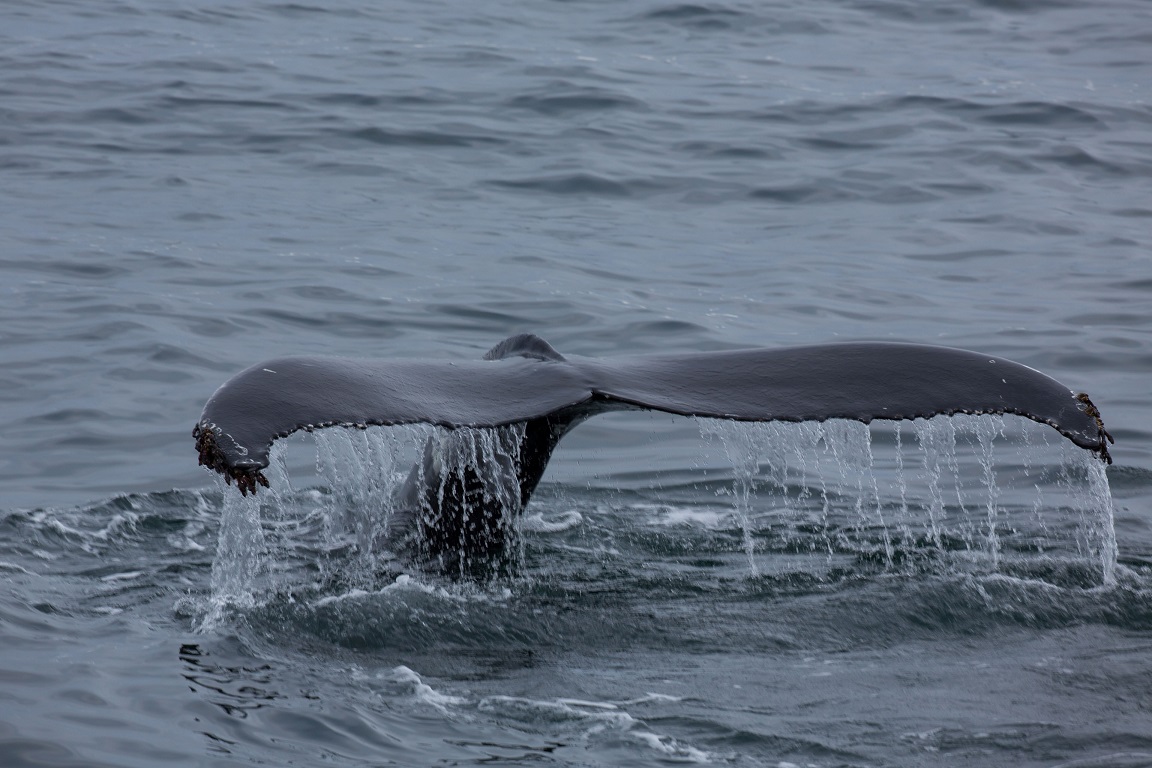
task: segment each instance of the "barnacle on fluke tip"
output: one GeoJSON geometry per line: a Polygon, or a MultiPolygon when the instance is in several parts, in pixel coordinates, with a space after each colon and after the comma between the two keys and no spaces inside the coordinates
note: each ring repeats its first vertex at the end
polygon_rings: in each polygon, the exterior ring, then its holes
{"type": "Polygon", "coordinates": [[[1105,427],[1099,410],[1094,404],[1086,393],[1081,392],[1075,396],[1078,401],[1084,405],[1083,411],[1086,415],[1094,419],[1101,437],[1098,453],[1107,464],[1112,464],[1112,459],[1107,447],[1108,443],[1114,444],[1115,440],[1105,427]]]}
{"type": "Polygon", "coordinates": [[[259,467],[244,467],[229,465],[227,458],[217,444],[218,429],[203,424],[197,424],[192,431],[199,457],[199,465],[207,467],[223,475],[229,486],[234,480],[242,495],[256,492],[257,485],[269,487],[268,480],[259,467]]]}

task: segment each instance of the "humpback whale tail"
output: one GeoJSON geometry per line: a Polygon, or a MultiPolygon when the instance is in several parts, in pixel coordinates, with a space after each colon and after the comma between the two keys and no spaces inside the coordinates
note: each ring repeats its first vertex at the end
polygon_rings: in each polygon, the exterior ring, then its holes
{"type": "Polygon", "coordinates": [[[1009,360],[952,348],[907,343],[865,342],[608,359],[564,357],[538,336],[523,334],[506,339],[476,361],[365,360],[325,357],[286,357],[257,364],[224,383],[208,401],[193,432],[201,464],[221,473],[245,495],[269,484],[264,474],[273,441],[301,430],[427,423],[452,429],[522,425],[518,444],[501,448],[508,461],[490,469],[507,492],[492,494],[492,477],[480,477],[475,469],[442,475],[443,467],[428,447],[401,494],[417,511],[422,535],[432,553],[458,545],[467,526],[480,550],[491,551],[503,546],[503,510],[485,509],[478,519],[472,502],[499,496],[521,507],[529,500],[560,438],[584,419],[611,410],[646,409],[682,415],[746,421],[903,420],[955,414],[1016,414],[1051,426],[1069,440],[1111,464],[1107,444],[1113,441],[1087,394],[1077,394],[1039,371],[1009,360]]]}

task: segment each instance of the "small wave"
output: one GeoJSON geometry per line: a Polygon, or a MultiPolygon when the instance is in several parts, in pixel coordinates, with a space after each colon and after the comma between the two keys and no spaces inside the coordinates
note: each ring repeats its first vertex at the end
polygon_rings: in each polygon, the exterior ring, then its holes
{"type": "Polygon", "coordinates": [[[1010,12],[1038,12],[1063,8],[1076,7],[1077,4],[1066,0],[977,0],[977,4],[998,10],[1010,12]]]}
{"type": "Polygon", "coordinates": [[[311,95],[307,99],[314,104],[374,108],[388,108],[422,106],[430,106],[451,103],[451,99],[446,95],[430,93],[424,94],[371,94],[352,92],[334,92],[311,95]]]}
{"type": "MultiPolygon", "coordinates": [[[[268,11],[289,17],[297,17],[317,15],[327,15],[334,12],[331,9],[323,7],[290,2],[286,3],[273,4],[266,6],[268,11]]],[[[339,15],[348,14],[347,9],[339,15]]]]}
{"type": "Polygon", "coordinates": [[[988,103],[953,97],[905,96],[883,100],[883,111],[894,113],[904,109],[926,109],[962,118],[968,121],[1000,126],[1028,126],[1040,128],[1102,128],[1102,121],[1086,109],[1071,105],[1044,101],[1016,101],[1004,103],[988,103]]]}
{"type": "Polygon", "coordinates": [[[566,116],[572,113],[591,112],[619,109],[638,109],[646,106],[643,101],[605,89],[587,88],[571,89],[566,93],[557,93],[558,88],[552,85],[539,93],[516,96],[507,102],[507,106],[518,109],[528,109],[542,114],[556,116],[566,116]]]}
{"type": "Polygon", "coordinates": [[[1074,760],[1056,764],[1051,768],[1148,768],[1152,763],[1152,752],[1117,752],[1090,758],[1074,760]]]}
{"type": "Polygon", "coordinates": [[[138,109],[120,108],[100,108],[88,110],[80,114],[77,121],[79,124],[88,125],[99,123],[109,123],[123,125],[145,125],[157,122],[161,113],[154,113],[138,109]]]}
{"type": "Polygon", "coordinates": [[[994,259],[1001,258],[1011,255],[1010,251],[994,248],[984,248],[940,253],[906,254],[903,258],[918,261],[956,263],[982,259],[994,259]]]}
{"type": "Polygon", "coordinates": [[[622,708],[628,704],[679,701],[674,697],[665,697],[653,693],[643,698],[627,702],[603,702],[571,698],[543,700],[509,696],[492,696],[484,698],[478,705],[479,710],[496,714],[502,718],[510,718],[535,726],[550,724],[554,727],[574,724],[583,729],[585,738],[596,736],[602,737],[623,734],[668,757],[689,762],[711,762],[712,756],[703,750],[684,744],[669,736],[657,734],[645,729],[643,722],[622,708]]]}
{"type": "Polygon", "coordinates": [[[168,111],[176,109],[201,110],[209,108],[219,108],[225,110],[246,110],[250,109],[269,110],[277,110],[295,112],[300,109],[296,105],[279,100],[238,99],[176,96],[164,96],[157,102],[156,109],[168,111]]]}
{"type": "Polygon", "coordinates": [[[393,130],[374,126],[359,129],[337,132],[335,136],[356,141],[386,146],[413,147],[472,147],[482,145],[499,145],[507,143],[500,138],[476,133],[453,133],[425,130],[393,130]]]}
{"type": "Polygon", "coordinates": [[[705,176],[695,177],[672,176],[634,177],[620,179],[586,171],[566,174],[552,174],[516,179],[488,179],[485,185],[520,191],[541,192],[569,196],[615,198],[648,198],[662,196],[703,204],[707,204],[739,199],[747,194],[747,186],[726,180],[719,180],[705,176]]]}
{"type": "Polygon", "coordinates": [[[728,143],[717,141],[689,141],[676,144],[673,148],[677,151],[686,153],[696,157],[726,159],[733,159],[742,161],[753,160],[781,159],[782,155],[780,151],[765,147],[757,147],[747,143],[728,143]]]}
{"type": "Polygon", "coordinates": [[[1148,165],[1144,163],[1136,167],[1127,167],[1098,157],[1081,147],[1065,144],[1042,154],[1033,155],[1032,159],[1039,163],[1049,163],[1080,172],[1090,173],[1100,177],[1122,178],[1134,175],[1149,175],[1148,165]]]}
{"type": "Polygon", "coordinates": [[[209,532],[203,521],[214,515],[213,506],[200,491],[171,491],[142,494],[124,494],[77,508],[44,508],[13,512],[2,518],[6,525],[15,527],[14,538],[24,543],[35,542],[55,552],[76,548],[89,554],[102,554],[133,545],[146,545],[158,538],[169,542],[179,551],[204,550],[204,545],[191,539],[209,532]]]}
{"type": "MultiPolygon", "coordinates": [[[[859,141],[861,137],[877,142],[896,141],[909,134],[909,127],[926,126],[925,115],[935,121],[930,124],[939,129],[941,118],[966,126],[1025,127],[1040,131],[1099,129],[1105,126],[1105,121],[1086,106],[1044,101],[1027,100],[1003,102],[989,102],[953,96],[893,95],[879,95],[848,103],[829,103],[824,101],[804,100],[780,104],[748,114],[733,115],[729,117],[814,127],[824,132],[829,125],[860,124],[853,130],[831,134],[832,140],[859,141]],[[883,120],[880,125],[868,125],[867,120],[883,120]]],[[[812,140],[806,136],[801,143],[812,140]]]]}
{"type": "Polygon", "coordinates": [[[428,705],[446,714],[450,707],[464,704],[468,701],[461,697],[440,693],[424,682],[420,675],[408,667],[401,665],[391,670],[387,678],[406,687],[410,695],[418,701],[428,705]]]}
{"type": "Polygon", "coordinates": [[[765,200],[777,202],[794,204],[803,203],[826,203],[841,202],[860,198],[859,194],[829,183],[810,183],[757,188],[749,192],[749,197],[756,200],[765,200]]]}
{"type": "Polygon", "coordinates": [[[728,30],[747,24],[750,14],[718,4],[679,3],[658,8],[638,16],[639,20],[664,22],[700,30],[728,30]]]}
{"type": "Polygon", "coordinates": [[[589,173],[577,173],[573,174],[555,175],[513,180],[491,180],[490,184],[515,190],[538,191],[561,195],[611,197],[630,197],[633,193],[635,187],[632,183],[616,181],[603,176],[589,173]]]}

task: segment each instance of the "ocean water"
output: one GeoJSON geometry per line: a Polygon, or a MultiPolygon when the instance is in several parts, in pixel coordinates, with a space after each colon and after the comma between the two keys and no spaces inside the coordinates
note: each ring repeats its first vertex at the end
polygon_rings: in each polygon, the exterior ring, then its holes
{"type": "Polygon", "coordinates": [[[1152,82],[1152,6],[1135,0],[860,0],[777,3],[572,0],[534,3],[20,0],[0,8],[0,743],[2,766],[489,765],[1152,766],[1152,82]],[[869,428],[851,423],[743,426],[639,413],[597,417],[567,435],[521,520],[513,575],[477,584],[430,572],[388,549],[389,492],[430,429],[321,432],[284,441],[270,474],[274,492],[245,500],[196,465],[191,429],[216,386],[255,361],[289,353],[474,360],[506,335],[537,332],[564,354],[608,356],[866,339],[941,343],[1013,358],[1092,395],[1116,441],[1108,469],[1049,429],[1011,417],[938,419],[869,428]]]}

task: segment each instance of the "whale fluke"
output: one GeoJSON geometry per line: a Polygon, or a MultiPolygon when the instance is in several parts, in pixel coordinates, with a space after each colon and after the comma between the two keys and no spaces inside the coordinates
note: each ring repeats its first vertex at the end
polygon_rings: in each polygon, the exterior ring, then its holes
{"type": "Polygon", "coordinates": [[[612,359],[564,357],[540,337],[525,333],[499,343],[480,360],[364,360],[330,357],[285,357],[254,365],[226,382],[210,398],[193,432],[201,463],[233,480],[245,495],[268,483],[263,474],[273,441],[295,432],[332,426],[355,427],[425,423],[447,427],[490,427],[544,420],[555,435],[547,454],[566,429],[599,412],[627,409],[657,410],[687,416],[755,421],[914,419],[969,413],[1012,413],[1046,424],[1110,464],[1107,445],[1112,440],[1091,400],[1028,366],[980,353],[925,344],[855,342],[777,349],[751,349],[612,359]]]}
{"type": "Polygon", "coordinates": [[[1051,426],[1075,444],[1111,463],[1107,446],[1112,440],[1091,400],[1032,368],[1001,358],[946,347],[899,343],[850,343],[607,359],[565,357],[540,338],[526,333],[500,342],[479,361],[362,360],[328,357],[286,357],[257,364],[224,383],[208,401],[193,432],[201,464],[219,472],[245,495],[269,484],[264,474],[273,440],[301,430],[427,423],[450,429],[442,444],[430,439],[394,501],[406,534],[423,556],[442,565],[473,563],[484,569],[506,551],[506,538],[515,530],[507,521],[529,501],[560,438],[586,418],[611,410],[648,409],[689,416],[748,421],[899,420],[958,414],[1016,414],[1051,426]],[[477,456],[475,428],[517,426],[490,441],[490,466],[465,466],[443,460],[442,451],[477,456]]]}
{"type": "Polygon", "coordinates": [[[1016,414],[1051,426],[1075,444],[1111,463],[1107,446],[1112,440],[1087,394],[1077,394],[1041,372],[1006,359],[953,348],[907,343],[866,342],[604,359],[562,356],[541,338],[526,333],[501,342],[478,361],[360,360],[330,357],[285,357],[256,364],[224,383],[208,401],[193,432],[201,464],[219,472],[246,494],[268,484],[264,474],[273,440],[298,432],[333,426],[356,427],[425,423],[451,428],[526,424],[519,466],[522,501],[527,502],[559,438],[579,422],[601,412],[625,409],[648,409],[683,415],[746,421],[900,420],[959,414],[1016,414]]]}

